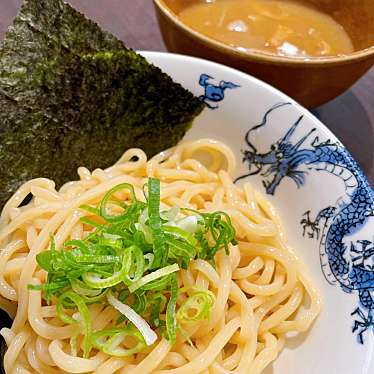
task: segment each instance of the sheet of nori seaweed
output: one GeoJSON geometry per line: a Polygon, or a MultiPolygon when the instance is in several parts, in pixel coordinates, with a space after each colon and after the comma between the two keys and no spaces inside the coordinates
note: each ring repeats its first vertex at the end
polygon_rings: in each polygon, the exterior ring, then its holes
{"type": "Polygon", "coordinates": [[[116,161],[128,147],[142,147],[149,156],[176,144],[183,136],[203,107],[202,103],[188,91],[139,55],[125,47],[123,43],[75,10],[61,0],[25,0],[0,49],[0,205],[1,207],[20,184],[34,177],[47,177],[53,179],[58,186],[77,177],[76,170],[78,166],[86,166],[90,169],[107,167],[116,161]]]}

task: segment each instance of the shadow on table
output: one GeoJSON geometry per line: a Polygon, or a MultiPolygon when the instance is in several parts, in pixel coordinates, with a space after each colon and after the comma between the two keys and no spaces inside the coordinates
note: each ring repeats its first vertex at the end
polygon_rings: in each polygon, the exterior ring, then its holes
{"type": "Polygon", "coordinates": [[[318,117],[339,139],[348,149],[354,157],[370,180],[371,184],[374,184],[374,175],[371,176],[373,168],[374,131],[368,115],[364,107],[352,91],[349,91],[333,101],[318,108],[312,110],[312,113],[318,117]]]}

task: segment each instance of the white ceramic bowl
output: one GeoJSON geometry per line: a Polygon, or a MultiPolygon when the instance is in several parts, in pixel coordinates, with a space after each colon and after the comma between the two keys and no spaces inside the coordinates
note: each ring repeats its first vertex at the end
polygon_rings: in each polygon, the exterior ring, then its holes
{"type": "Polygon", "coordinates": [[[224,141],[235,150],[238,161],[237,177],[254,174],[246,177],[260,190],[267,193],[281,215],[291,244],[306,263],[324,299],[323,311],[310,332],[304,336],[288,339],[286,348],[266,374],[374,374],[374,192],[354,160],[334,135],[308,111],[274,88],[250,76],[225,66],[203,60],[185,56],[154,52],[142,52],[145,57],[206,102],[207,107],[185,137],[190,138],[209,137],[224,141]]]}

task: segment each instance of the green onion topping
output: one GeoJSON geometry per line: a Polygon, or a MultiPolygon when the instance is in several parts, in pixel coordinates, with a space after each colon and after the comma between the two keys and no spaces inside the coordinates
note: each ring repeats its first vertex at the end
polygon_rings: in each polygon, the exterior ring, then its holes
{"type": "Polygon", "coordinates": [[[174,207],[160,212],[161,185],[159,180],[150,177],[147,184],[147,197],[145,202],[137,199],[134,186],[126,183],[115,186],[105,194],[98,206],[84,205],[80,208],[87,213],[81,220],[90,234],[81,240],[68,240],[58,249],[52,236],[50,249],[37,255],[38,265],[48,273],[46,282],[41,285],[29,285],[29,289],[41,290],[47,304],[55,303],[58,316],[65,324],[75,324],[80,327],[70,341],[72,354],[76,355],[82,347],[84,357],[89,357],[92,347],[114,357],[123,357],[143,351],[148,346],[154,344],[160,335],[164,335],[172,343],[176,342],[177,331],[183,331],[182,325],[197,323],[208,318],[215,302],[214,294],[207,290],[196,290],[187,297],[181,305],[177,306],[178,295],[186,290],[179,290],[177,274],[181,268],[187,269],[191,260],[198,259],[213,261],[216,253],[223,248],[228,254],[230,244],[236,245],[235,232],[229,216],[223,212],[204,213],[180,207],[174,207]],[[118,317],[114,327],[94,332],[88,306],[94,303],[107,303],[118,311],[118,317]],[[83,336],[83,345],[78,347],[79,335],[83,336]]]}

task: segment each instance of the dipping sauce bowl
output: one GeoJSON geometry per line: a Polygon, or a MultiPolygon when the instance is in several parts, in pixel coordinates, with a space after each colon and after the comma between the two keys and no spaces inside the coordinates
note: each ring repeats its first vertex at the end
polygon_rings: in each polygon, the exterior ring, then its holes
{"type": "Polygon", "coordinates": [[[258,50],[242,50],[203,35],[182,22],[179,16],[180,12],[192,5],[206,0],[154,0],[155,9],[164,41],[168,49],[172,52],[186,54],[211,60],[236,68],[267,82],[284,92],[306,107],[313,108],[329,101],[342,93],[358,80],[374,63],[374,0],[305,0],[305,3],[315,6],[325,13],[333,17],[347,32],[353,43],[354,49],[352,53],[342,55],[317,57],[284,56],[269,53],[258,50]]]}

